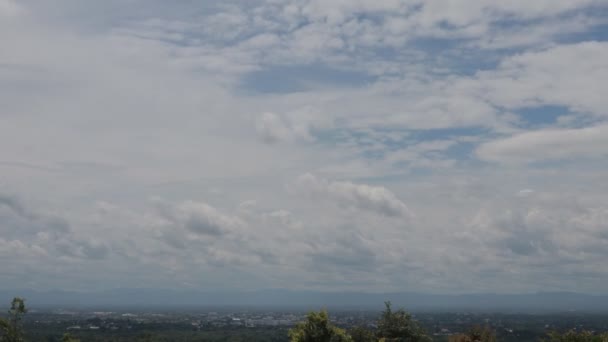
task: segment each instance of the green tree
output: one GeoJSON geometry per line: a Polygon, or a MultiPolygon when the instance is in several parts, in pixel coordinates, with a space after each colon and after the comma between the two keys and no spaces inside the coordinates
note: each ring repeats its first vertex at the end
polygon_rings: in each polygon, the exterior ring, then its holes
{"type": "Polygon", "coordinates": [[[330,323],[327,311],[323,310],[319,312],[310,312],[307,316],[306,320],[297,324],[294,328],[289,330],[289,337],[291,342],[352,342],[351,337],[342,329],[335,326],[330,323]]]}
{"type": "Polygon", "coordinates": [[[549,338],[542,341],[549,342],[608,342],[608,333],[596,335],[591,332],[587,331],[578,332],[571,330],[563,334],[556,332],[549,333],[549,338]]]}
{"type": "Polygon", "coordinates": [[[357,326],[350,331],[350,335],[352,339],[353,342],[376,342],[377,340],[376,336],[375,336],[374,332],[371,331],[363,327],[359,326],[357,326]]]}
{"type": "Polygon", "coordinates": [[[395,311],[392,310],[390,302],[385,302],[385,309],[382,313],[378,323],[377,336],[381,341],[390,342],[423,342],[432,341],[430,337],[426,334],[424,330],[417,322],[412,319],[411,315],[402,309],[395,311]]]}
{"type": "Polygon", "coordinates": [[[23,342],[24,340],[22,325],[22,320],[23,316],[27,311],[25,304],[25,300],[22,298],[16,297],[12,300],[10,309],[8,311],[8,316],[6,319],[0,318],[0,341],[5,342],[23,342]]]}
{"type": "Polygon", "coordinates": [[[64,342],[80,342],[80,340],[73,337],[69,333],[65,333],[63,336],[61,341],[64,342]]]}
{"type": "Polygon", "coordinates": [[[461,334],[450,336],[449,342],[497,342],[496,337],[494,331],[488,327],[475,326],[469,330],[466,334],[461,334]]]}

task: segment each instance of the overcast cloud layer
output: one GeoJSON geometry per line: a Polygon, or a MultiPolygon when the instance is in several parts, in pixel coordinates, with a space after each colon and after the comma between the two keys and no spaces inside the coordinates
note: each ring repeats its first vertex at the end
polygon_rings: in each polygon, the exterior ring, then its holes
{"type": "Polygon", "coordinates": [[[605,293],[608,280],[608,102],[608,3],[604,1],[539,0],[513,1],[332,0],[186,1],[134,0],[82,1],[0,0],[0,263],[0,287],[73,290],[137,287],[216,289],[290,289],[380,291],[419,291],[439,293],[565,291],[605,293]]]}

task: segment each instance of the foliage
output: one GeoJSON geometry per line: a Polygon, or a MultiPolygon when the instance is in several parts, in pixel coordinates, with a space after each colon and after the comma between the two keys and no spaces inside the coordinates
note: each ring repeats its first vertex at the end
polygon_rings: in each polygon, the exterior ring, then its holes
{"type": "Polygon", "coordinates": [[[571,330],[563,334],[555,332],[549,333],[549,339],[545,339],[544,342],[608,342],[608,333],[603,334],[599,335],[595,335],[591,332],[588,331],[578,332],[571,330]]]}
{"type": "Polygon", "coordinates": [[[431,341],[431,337],[427,336],[424,330],[417,322],[412,319],[411,315],[402,309],[396,311],[392,311],[391,304],[390,302],[385,302],[386,309],[382,313],[378,323],[378,328],[377,335],[380,341],[393,342],[424,342],[431,341]]]}
{"type": "Polygon", "coordinates": [[[80,342],[80,340],[73,337],[68,333],[65,333],[63,336],[61,341],[64,342],[80,342]]]}
{"type": "Polygon", "coordinates": [[[351,337],[353,342],[376,342],[377,340],[375,334],[371,331],[360,326],[354,328],[350,331],[350,335],[351,337]]]}
{"type": "Polygon", "coordinates": [[[493,331],[489,327],[485,327],[475,326],[465,334],[461,334],[450,336],[449,342],[496,342],[496,337],[493,331]]]}
{"type": "Polygon", "coordinates": [[[4,319],[0,318],[0,341],[5,342],[22,342],[24,341],[22,325],[22,319],[23,315],[27,312],[25,305],[25,301],[23,298],[15,297],[12,301],[10,309],[8,311],[8,318],[4,319]]]}
{"type": "Polygon", "coordinates": [[[351,342],[352,340],[350,336],[342,329],[335,326],[330,323],[327,311],[323,310],[319,312],[310,312],[307,316],[306,321],[298,323],[294,328],[289,330],[289,337],[291,342],[351,342]]]}

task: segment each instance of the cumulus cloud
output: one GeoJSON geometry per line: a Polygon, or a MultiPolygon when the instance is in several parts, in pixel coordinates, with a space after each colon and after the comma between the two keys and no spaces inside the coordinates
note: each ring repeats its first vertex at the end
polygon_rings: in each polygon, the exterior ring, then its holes
{"type": "Polygon", "coordinates": [[[315,196],[325,197],[342,205],[349,206],[377,213],[381,215],[400,217],[407,218],[412,215],[408,208],[394,193],[382,186],[372,186],[364,184],[356,184],[351,182],[331,181],[319,178],[309,173],[299,176],[297,181],[297,185],[302,191],[307,192],[315,196]]]}
{"type": "Polygon", "coordinates": [[[108,249],[104,243],[93,238],[80,236],[73,230],[66,218],[41,211],[26,204],[17,196],[0,193],[0,219],[3,223],[1,229],[5,246],[15,250],[21,248],[38,256],[53,256],[58,257],[67,256],[77,258],[100,259],[107,255],[108,249]]]}
{"type": "Polygon", "coordinates": [[[600,125],[578,129],[551,129],[521,133],[507,138],[491,141],[483,144],[477,148],[476,153],[482,160],[504,163],[522,163],[585,158],[602,158],[608,155],[608,125],[600,125]]]}
{"type": "Polygon", "coordinates": [[[197,234],[204,234],[216,236],[229,233],[233,230],[244,225],[242,221],[236,217],[223,214],[215,208],[205,203],[188,201],[174,208],[175,215],[172,217],[173,221],[182,225],[187,229],[197,234]]]}
{"type": "Polygon", "coordinates": [[[331,119],[326,118],[317,109],[312,106],[304,106],[299,108],[293,109],[284,114],[278,114],[270,112],[263,113],[256,118],[255,127],[259,138],[265,143],[288,142],[300,141],[309,142],[314,141],[315,137],[312,131],[316,130],[329,129],[332,125],[331,119]]]}
{"type": "Polygon", "coordinates": [[[4,194],[0,193],[0,218],[4,224],[0,228],[4,233],[4,237],[11,237],[15,238],[30,237],[42,232],[57,236],[65,234],[70,231],[69,223],[63,218],[50,214],[41,213],[34,209],[29,207],[17,196],[9,194],[4,194]]]}
{"type": "MultiPolygon", "coordinates": [[[[479,240],[491,247],[495,252],[503,257],[514,255],[521,257],[538,256],[533,262],[540,263],[548,263],[561,262],[565,265],[576,264],[584,260],[590,263],[596,263],[606,254],[602,249],[606,244],[605,238],[599,238],[603,228],[607,208],[603,205],[581,208],[574,198],[564,198],[554,193],[547,193],[534,197],[525,199],[518,205],[512,205],[508,208],[503,208],[488,206],[481,208],[471,221],[470,229],[477,234],[479,240]],[[581,253],[585,253],[588,257],[582,257],[581,253]]],[[[598,268],[598,273],[603,272],[598,268]]]]}
{"type": "Polygon", "coordinates": [[[256,121],[256,130],[262,140],[267,143],[273,143],[281,141],[291,141],[295,136],[294,132],[285,121],[285,119],[276,114],[267,112],[261,115],[256,121]]]}
{"type": "Polygon", "coordinates": [[[185,250],[194,245],[208,253],[212,253],[211,258],[218,254],[214,252],[212,248],[213,244],[232,249],[232,244],[226,245],[222,244],[223,241],[238,243],[242,240],[247,223],[238,216],[226,213],[204,202],[191,200],[178,203],[171,203],[156,197],[152,202],[151,211],[146,211],[145,216],[150,218],[147,223],[136,219],[133,224],[141,226],[146,225],[155,228],[155,234],[149,237],[156,239],[172,249],[185,250]]]}

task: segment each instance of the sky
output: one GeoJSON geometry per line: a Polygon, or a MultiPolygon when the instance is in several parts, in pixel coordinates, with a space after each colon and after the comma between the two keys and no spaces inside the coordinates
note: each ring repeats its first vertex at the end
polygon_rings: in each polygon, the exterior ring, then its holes
{"type": "Polygon", "coordinates": [[[99,290],[118,288],[157,288],[243,291],[265,289],[332,291],[459,293],[524,293],[542,291],[605,293],[608,280],[608,95],[604,89],[608,76],[608,2],[599,0],[465,0],[250,0],[246,1],[74,0],[0,0],[0,288],[99,290]]]}

